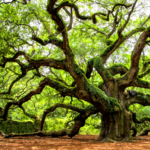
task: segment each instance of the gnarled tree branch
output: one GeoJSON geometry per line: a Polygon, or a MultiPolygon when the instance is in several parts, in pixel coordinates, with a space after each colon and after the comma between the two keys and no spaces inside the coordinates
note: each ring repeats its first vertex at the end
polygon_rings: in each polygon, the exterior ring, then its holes
{"type": "Polygon", "coordinates": [[[47,85],[54,88],[55,89],[63,96],[74,96],[75,94],[75,88],[69,87],[65,87],[67,86],[62,83],[55,80],[49,79],[50,78],[45,78],[44,80],[40,82],[38,87],[36,87],[38,88],[30,92],[25,96],[22,98],[17,102],[8,102],[5,107],[4,112],[2,116],[0,116],[0,118],[4,118],[2,119],[6,120],[8,113],[9,108],[13,105],[18,105],[20,108],[22,105],[22,104],[30,100],[33,95],[40,94],[46,85],[47,85]]]}
{"type": "Polygon", "coordinates": [[[146,43],[146,39],[150,36],[150,31],[147,30],[143,32],[139,38],[134,48],[131,58],[131,65],[130,69],[126,75],[122,77],[120,81],[120,86],[119,84],[120,88],[122,86],[126,86],[126,87],[130,85],[131,85],[132,81],[134,81],[135,80],[137,75],[138,75],[139,69],[139,60],[141,55],[141,51],[142,52],[144,48],[146,43]]]}
{"type": "Polygon", "coordinates": [[[93,72],[93,66],[95,68],[98,73],[99,73],[102,78],[103,78],[104,82],[107,82],[108,80],[112,80],[113,78],[107,69],[105,69],[101,59],[100,57],[96,57],[94,58],[93,58],[89,60],[87,65],[86,74],[87,78],[90,78],[91,74],[92,70],[93,72]]]}
{"type": "Polygon", "coordinates": [[[135,104],[137,104],[135,103],[140,104],[144,106],[149,106],[150,104],[150,95],[142,93],[137,92],[137,95],[133,98],[129,100],[129,105],[135,104]]]}

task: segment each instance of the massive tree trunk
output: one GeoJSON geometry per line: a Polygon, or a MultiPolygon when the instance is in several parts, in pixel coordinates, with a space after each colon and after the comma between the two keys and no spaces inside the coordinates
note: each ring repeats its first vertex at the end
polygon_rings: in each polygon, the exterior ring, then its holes
{"type": "Polygon", "coordinates": [[[120,108],[119,109],[117,108],[110,111],[111,112],[104,111],[101,116],[101,129],[100,134],[97,140],[107,142],[119,141],[123,140],[124,141],[129,141],[131,138],[130,130],[131,128],[132,119],[132,115],[131,113],[127,111],[126,106],[127,102],[126,98],[127,98],[124,92],[123,92],[124,90],[119,89],[115,81],[115,83],[110,82],[109,85],[110,86],[103,85],[103,89],[105,92],[109,97],[113,97],[117,99],[118,103],[120,104],[120,108]]]}
{"type": "Polygon", "coordinates": [[[101,129],[100,134],[98,140],[100,140],[108,142],[113,142],[113,140],[118,141],[123,140],[127,141],[130,140],[130,130],[132,119],[131,114],[129,112],[125,111],[118,111],[120,112],[110,113],[106,113],[102,115],[101,120],[102,121],[101,125],[101,129]]]}
{"type": "MultiPolygon", "coordinates": [[[[1,47],[8,50],[0,55],[0,67],[5,69],[3,73],[0,76],[3,81],[0,90],[1,99],[9,100],[5,107],[6,108],[0,108],[0,118],[6,120],[8,116],[8,112],[12,106],[16,106],[22,109],[25,115],[35,119],[37,125],[40,126],[40,131],[32,135],[49,135],[57,137],[67,135],[71,137],[75,136],[79,131],[80,127],[84,126],[86,119],[92,114],[99,112],[102,114],[102,123],[101,132],[98,140],[109,142],[123,140],[127,141],[130,140],[130,132],[132,120],[136,122],[142,122],[145,120],[150,120],[150,118],[146,118],[142,121],[138,121],[133,118],[126,105],[126,97],[123,91],[128,87],[134,86],[139,87],[150,88],[150,83],[141,79],[150,72],[150,70],[147,68],[150,62],[143,59],[143,73],[139,72],[141,69],[139,63],[142,52],[145,46],[150,43],[148,39],[150,36],[150,28],[146,25],[144,28],[145,20],[144,24],[128,32],[129,28],[129,23],[131,16],[135,9],[136,4],[138,0],[134,0],[133,4],[118,3],[113,6],[109,6],[108,13],[96,12],[91,15],[84,15],[79,11],[80,5],[79,3],[68,1],[59,2],[56,0],[48,0],[46,9],[48,13],[44,12],[42,16],[40,16],[34,12],[35,18],[41,22],[46,30],[46,33],[43,29],[39,34],[34,34],[37,32],[28,24],[24,23],[16,24],[17,20],[14,22],[10,22],[9,26],[13,28],[19,25],[24,25],[32,30],[30,37],[32,36],[33,43],[36,42],[41,45],[41,46],[37,45],[29,47],[29,51],[23,51],[21,46],[28,44],[28,46],[31,46],[30,38],[21,39],[19,35],[24,32],[21,28],[17,31],[18,27],[11,33],[4,29],[4,33],[8,33],[8,37],[4,41],[1,47]],[[94,47],[97,46],[95,50],[93,48],[93,58],[88,51],[86,53],[90,59],[88,60],[85,71],[83,68],[85,65],[80,56],[82,50],[84,51],[89,48],[89,44],[85,45],[86,49],[84,47],[78,52],[74,53],[78,47],[82,47],[82,41],[75,42],[75,45],[70,41],[72,33],[78,29],[74,28],[73,32],[68,33],[69,30],[76,26],[76,22],[73,26],[73,18],[74,14],[81,21],[90,20],[96,25],[98,15],[102,20],[109,21],[114,27],[109,27],[110,33],[101,28],[104,24],[98,24],[100,31],[95,25],[87,28],[88,38],[89,36],[89,31],[94,30],[94,41],[98,42],[94,47]],[[70,105],[63,104],[57,104],[45,110],[41,123],[37,117],[26,112],[22,105],[31,99],[31,97],[42,92],[46,85],[54,89],[63,97],[69,96],[71,99],[70,105]],[[67,129],[51,132],[47,134],[42,131],[45,117],[47,113],[54,111],[58,107],[74,110],[80,114],[74,118],[74,125],[72,130],[67,129]],[[143,32],[140,36],[132,52],[130,67],[117,64],[120,57],[117,55],[118,59],[107,66],[106,63],[108,59],[125,41],[138,32],[143,32]],[[90,103],[92,106],[83,109],[72,106],[72,97],[83,100],[90,103]],[[38,76],[40,82],[37,88],[29,92],[32,85],[28,86],[28,81],[32,80],[36,76],[38,76]],[[55,50],[46,48],[46,54],[43,48],[40,47],[48,45],[49,43],[57,47],[52,58],[50,55],[55,50]],[[22,94],[22,86],[19,86],[20,82],[25,79],[26,85],[26,89],[22,94]],[[48,76],[42,67],[49,67],[49,69],[53,68],[56,71],[51,70],[50,71],[48,76]],[[6,42],[10,40],[10,35],[14,35],[16,40],[9,43],[6,42]],[[92,83],[99,80],[101,81],[99,88],[92,83]],[[105,37],[99,41],[99,35],[97,37],[95,31],[105,37]],[[66,18],[70,17],[70,23],[65,18],[65,14],[60,11],[65,11],[67,15],[66,18]],[[127,14],[125,12],[122,7],[130,8],[127,14]],[[53,23],[50,27],[48,22],[51,17],[53,23]],[[8,63],[12,63],[15,67],[13,70],[11,65],[5,65],[8,63]],[[58,49],[63,51],[58,57],[58,49]],[[99,42],[104,44],[103,46],[98,47],[99,42]],[[46,14],[47,21],[42,19],[46,14]],[[63,72],[66,72],[66,77],[62,76],[63,72]],[[100,78],[94,75],[96,71],[100,78]],[[33,78],[29,72],[30,71],[34,74],[33,78]],[[18,92],[21,91],[22,95],[18,96],[18,92]],[[91,76],[93,78],[91,83],[90,80],[91,76]],[[70,11],[65,8],[70,7],[70,11]],[[126,15],[126,18],[120,17],[126,15]],[[105,48],[105,44],[109,45],[105,48]],[[9,78],[14,75],[16,77],[9,78]],[[68,74],[70,76],[67,80],[68,74]],[[10,95],[5,98],[8,94],[10,95]]],[[[136,103],[144,105],[150,105],[150,101],[146,101],[148,97],[150,100],[150,95],[145,96],[140,93],[137,97],[129,102],[130,105],[136,103]]],[[[126,47],[120,54],[122,55],[126,51],[126,47]]],[[[13,21],[15,16],[10,16],[13,21]]],[[[11,20],[11,18],[5,19],[2,20],[11,20]]],[[[3,21],[4,24],[9,25],[4,21],[3,21]]],[[[25,136],[30,134],[21,134],[25,136]]],[[[15,4],[13,0],[11,3],[15,4]]],[[[77,39],[79,35],[77,32],[77,39]]],[[[4,3],[0,4],[3,6],[4,3]]],[[[20,15],[25,15],[21,13],[20,15]]],[[[33,22],[31,18],[29,19],[33,22]]]]}

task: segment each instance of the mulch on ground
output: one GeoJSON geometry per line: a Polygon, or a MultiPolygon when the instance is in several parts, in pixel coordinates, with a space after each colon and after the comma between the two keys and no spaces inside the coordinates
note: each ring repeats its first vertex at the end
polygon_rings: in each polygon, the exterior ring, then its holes
{"type": "Polygon", "coordinates": [[[72,139],[66,136],[64,137],[57,138],[45,137],[33,136],[19,137],[15,137],[7,139],[0,136],[0,150],[150,150],[150,135],[146,136],[142,136],[138,137],[138,140],[134,140],[131,142],[127,143],[123,142],[109,143],[102,143],[94,140],[98,138],[98,135],[77,135],[72,138],[72,139]]]}

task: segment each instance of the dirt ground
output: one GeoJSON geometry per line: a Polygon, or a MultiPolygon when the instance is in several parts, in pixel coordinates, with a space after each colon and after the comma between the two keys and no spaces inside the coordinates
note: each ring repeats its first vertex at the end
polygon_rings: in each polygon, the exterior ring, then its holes
{"type": "Polygon", "coordinates": [[[127,143],[122,142],[112,143],[101,143],[93,140],[97,139],[98,135],[76,135],[76,136],[72,138],[72,139],[66,136],[64,137],[59,138],[43,137],[34,136],[20,137],[15,137],[7,139],[6,139],[1,136],[0,137],[0,150],[150,150],[150,135],[147,136],[137,137],[141,139],[135,140],[131,141],[133,142],[127,143]]]}

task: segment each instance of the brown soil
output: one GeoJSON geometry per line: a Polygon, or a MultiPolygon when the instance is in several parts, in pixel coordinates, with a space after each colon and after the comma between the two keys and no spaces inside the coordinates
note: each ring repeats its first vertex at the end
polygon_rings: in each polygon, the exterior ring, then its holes
{"type": "Polygon", "coordinates": [[[33,136],[19,137],[15,137],[7,139],[6,139],[1,136],[0,137],[0,150],[150,150],[150,135],[146,136],[138,137],[138,140],[133,140],[132,142],[128,143],[123,142],[111,143],[103,143],[93,140],[97,139],[98,135],[76,135],[76,136],[72,138],[72,139],[66,136],[64,137],[59,138],[43,137],[33,136]]]}

